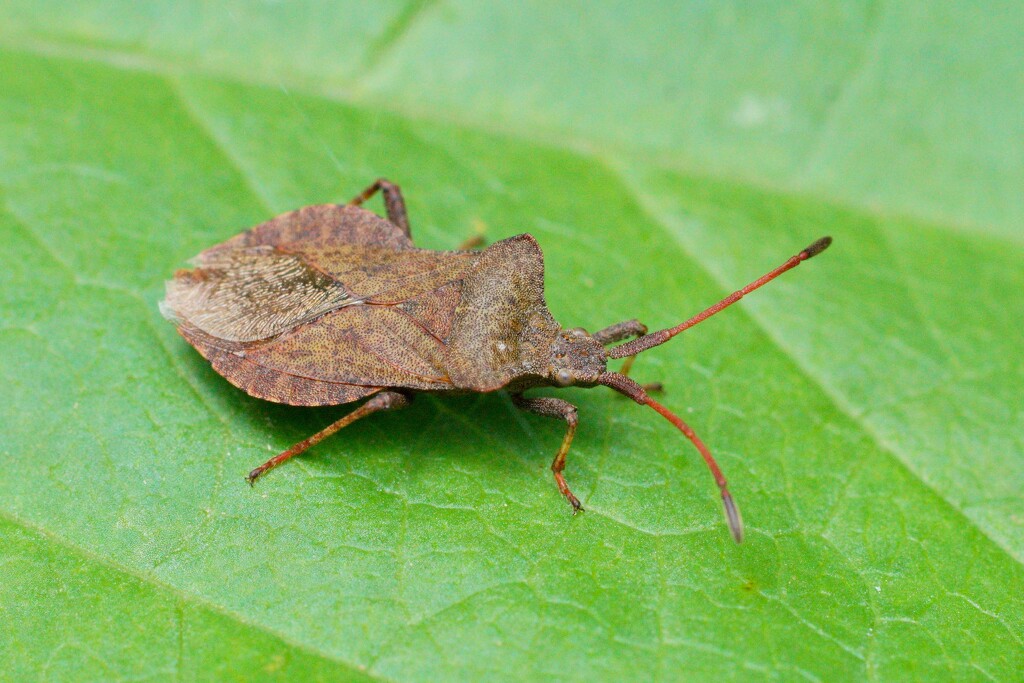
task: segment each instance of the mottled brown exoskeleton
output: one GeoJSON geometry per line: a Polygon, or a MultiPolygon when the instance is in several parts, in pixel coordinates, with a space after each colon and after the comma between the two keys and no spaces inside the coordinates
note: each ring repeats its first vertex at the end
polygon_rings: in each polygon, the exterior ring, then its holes
{"type": "Polygon", "coordinates": [[[741,518],[716,461],[690,428],[626,375],[634,355],[661,344],[828,247],[831,239],[823,238],[762,277],[680,325],[650,334],[638,320],[625,321],[590,334],[581,328],[563,329],[548,311],[544,297],[544,268],[541,250],[532,235],[523,234],[497,242],[482,250],[430,251],[413,246],[405,207],[398,186],[380,179],[346,205],[317,205],[284,214],[207,250],[194,258],[195,269],[178,271],[168,285],[162,311],[220,374],[252,396],[289,405],[324,406],[369,399],[354,411],[251,471],[248,482],[353,422],[375,412],[405,407],[415,393],[490,392],[505,388],[520,409],[565,421],[569,427],[551,466],[559,489],[576,513],[582,507],[561,474],[577,425],[577,407],[559,398],[523,396],[535,387],[608,386],[667,418],[693,442],[710,469],[722,494],[730,530],[738,543],[742,537],[741,518]],[[388,221],[359,206],[377,192],[383,192],[388,221]],[[607,371],[608,359],[627,358],[619,373],[607,371]],[[633,341],[606,348],[634,336],[633,341]]]}

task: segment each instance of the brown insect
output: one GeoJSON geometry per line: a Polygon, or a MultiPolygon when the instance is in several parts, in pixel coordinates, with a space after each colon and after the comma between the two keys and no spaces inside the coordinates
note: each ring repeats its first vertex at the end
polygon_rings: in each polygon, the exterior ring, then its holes
{"type": "Polygon", "coordinates": [[[589,334],[582,328],[562,329],[545,306],[543,256],[535,239],[527,233],[496,242],[483,250],[430,251],[414,247],[399,187],[381,178],[346,205],[315,205],[284,214],[202,252],[194,260],[195,269],[176,271],[160,309],[220,374],[252,396],[285,404],[311,406],[343,404],[370,397],[354,411],[248,473],[250,485],[265,472],[368,414],[407,406],[415,392],[490,392],[505,388],[520,409],[565,421],[569,427],[551,466],[559,490],[576,512],[582,507],[561,474],[577,425],[577,407],[559,398],[523,396],[531,388],[605,385],[656,411],[678,428],[697,447],[721,491],[729,527],[737,543],[742,540],[742,523],[724,476],[708,449],[687,424],[651,397],[646,389],[626,375],[635,355],[666,342],[828,247],[832,239],[822,238],[762,277],[677,326],[649,334],[635,318],[589,334]],[[383,193],[388,221],[359,206],[379,190],[383,193]],[[607,360],[626,358],[619,373],[607,371],[607,360]],[[611,348],[605,347],[632,337],[638,338],[611,348]]]}

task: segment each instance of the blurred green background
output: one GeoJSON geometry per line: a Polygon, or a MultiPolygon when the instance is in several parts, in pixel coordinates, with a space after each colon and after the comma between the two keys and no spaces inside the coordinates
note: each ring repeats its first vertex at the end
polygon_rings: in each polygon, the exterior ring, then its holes
{"type": "Polygon", "coordinates": [[[375,2],[5,2],[0,8],[0,379],[0,680],[324,679],[429,680],[899,679],[1015,680],[1024,668],[1024,360],[1024,232],[1024,8],[1012,2],[579,3],[375,2]],[[581,424],[566,473],[587,512],[572,518],[547,469],[564,429],[553,421],[519,414],[504,394],[418,400],[412,409],[359,423],[249,489],[242,478],[250,468],[348,410],[288,408],[251,399],[219,378],[158,314],[164,279],[198,251],[268,217],[306,204],[346,200],[379,175],[403,184],[418,244],[448,249],[481,228],[491,240],[531,231],[546,251],[548,302],[562,324],[595,329],[635,315],[656,328],[673,324],[755,277],[824,233],[836,238],[828,253],[636,363],[635,377],[665,382],[664,403],[688,419],[718,455],[744,513],[749,538],[738,547],[728,537],[712,483],[692,448],[657,416],[602,389],[561,393],[580,406],[581,424]]]}

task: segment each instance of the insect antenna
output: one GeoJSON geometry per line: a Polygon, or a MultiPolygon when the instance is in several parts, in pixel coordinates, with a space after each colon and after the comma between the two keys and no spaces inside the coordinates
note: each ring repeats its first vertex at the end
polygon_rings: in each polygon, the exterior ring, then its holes
{"type": "Polygon", "coordinates": [[[700,453],[715,480],[721,494],[728,524],[734,540],[739,544],[743,540],[743,525],[739,510],[728,488],[726,479],[719,466],[707,447],[691,428],[680,418],[648,395],[640,385],[622,374],[607,372],[599,376],[598,383],[609,387],[625,395],[640,404],[649,406],[669,421],[691,441],[700,453]]]}
{"type": "Polygon", "coordinates": [[[678,334],[694,326],[738,301],[746,295],[761,287],[785,272],[797,266],[802,262],[824,251],[832,242],[831,237],[824,237],[819,239],[781,265],[715,304],[677,326],[651,333],[610,349],[608,353],[610,358],[623,358],[637,354],[662,344],[678,334]]]}

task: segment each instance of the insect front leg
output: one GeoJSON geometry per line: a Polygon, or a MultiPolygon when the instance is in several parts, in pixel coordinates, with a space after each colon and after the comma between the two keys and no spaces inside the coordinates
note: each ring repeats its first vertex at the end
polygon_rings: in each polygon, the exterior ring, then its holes
{"type": "Polygon", "coordinates": [[[411,236],[411,231],[404,200],[399,186],[383,178],[379,178],[348,203],[352,205],[359,206],[371,198],[379,191],[383,194],[388,220],[402,229],[406,236],[411,236]]]}
{"type": "MultiPolygon", "coordinates": [[[[592,337],[604,346],[633,337],[639,337],[647,334],[648,328],[636,319],[631,319],[610,326],[594,333],[592,337]]],[[[618,373],[624,376],[628,376],[636,356],[635,354],[625,358],[625,359],[618,373]]],[[[647,392],[656,392],[662,389],[661,383],[653,383],[643,386],[647,392]]]]}
{"type": "Polygon", "coordinates": [[[596,332],[591,336],[602,345],[607,345],[633,337],[641,336],[647,333],[648,328],[637,319],[632,319],[611,325],[596,332]]]}
{"type": "Polygon", "coordinates": [[[250,485],[254,484],[255,480],[266,472],[294,456],[298,455],[344,427],[375,412],[398,409],[407,406],[411,401],[410,397],[400,393],[389,391],[383,391],[374,395],[364,404],[319,432],[296,444],[251,471],[246,478],[250,485]]]}
{"type": "Polygon", "coordinates": [[[526,398],[521,395],[513,395],[512,399],[517,408],[539,415],[557,418],[565,421],[568,426],[564,439],[552,463],[551,467],[559,490],[573,508],[573,514],[582,509],[580,502],[570,490],[562,473],[565,467],[565,460],[574,436],[578,422],[578,411],[576,406],[562,399],[545,397],[541,398],[526,398]]]}

